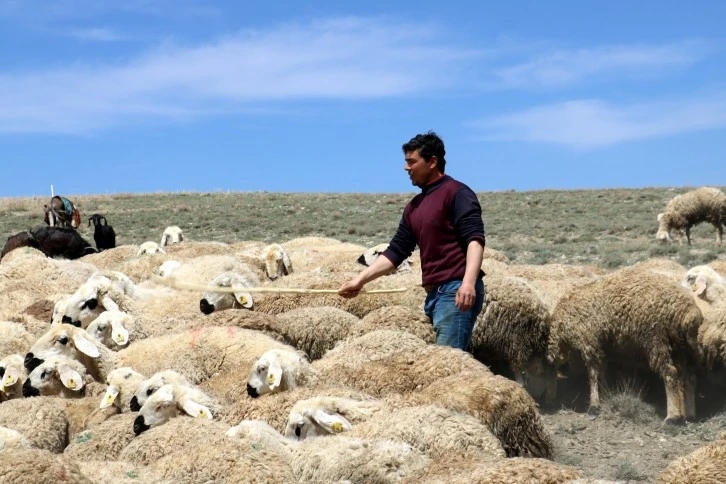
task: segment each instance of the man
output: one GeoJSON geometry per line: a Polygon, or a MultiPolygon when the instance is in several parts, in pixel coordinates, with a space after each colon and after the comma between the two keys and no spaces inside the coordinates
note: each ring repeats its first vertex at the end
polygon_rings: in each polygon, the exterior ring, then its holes
{"type": "Polygon", "coordinates": [[[398,228],[386,251],[356,277],[342,285],[337,293],[344,297],[356,297],[366,283],[392,271],[403,261],[409,257],[417,245],[420,249],[422,270],[422,284],[427,293],[424,310],[434,325],[437,344],[450,346],[466,350],[470,342],[473,326],[483,306],[484,298],[483,272],[481,268],[485,239],[481,207],[475,194],[469,187],[445,174],[445,150],[443,140],[432,131],[416,136],[402,146],[405,157],[405,169],[414,185],[421,188],[421,193],[412,199],[405,208],[398,228]]]}

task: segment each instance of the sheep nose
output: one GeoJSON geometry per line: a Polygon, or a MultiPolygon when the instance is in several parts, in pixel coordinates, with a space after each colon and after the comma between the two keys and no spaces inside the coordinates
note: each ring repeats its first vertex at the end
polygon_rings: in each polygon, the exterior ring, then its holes
{"type": "Polygon", "coordinates": [[[130,402],[130,409],[135,412],[139,411],[141,407],[138,402],[138,400],[136,396],[133,396],[130,402]]]}
{"type": "Polygon", "coordinates": [[[33,353],[27,353],[24,360],[24,366],[29,372],[33,370],[38,366],[43,363],[44,360],[41,360],[34,357],[33,353]]]}
{"type": "Polygon", "coordinates": [[[214,305],[209,304],[209,302],[205,299],[201,299],[200,302],[200,309],[203,314],[208,315],[214,312],[214,305]]]}
{"type": "Polygon", "coordinates": [[[34,388],[31,384],[30,379],[26,379],[23,385],[22,390],[23,397],[27,398],[29,397],[40,396],[40,393],[38,389],[34,388]]]}
{"type": "Polygon", "coordinates": [[[259,397],[259,394],[257,390],[248,383],[247,386],[247,393],[250,397],[255,398],[259,397]]]}
{"type": "Polygon", "coordinates": [[[144,417],[140,415],[135,419],[133,426],[134,431],[135,435],[139,435],[150,428],[150,426],[146,425],[144,421],[144,417]]]}

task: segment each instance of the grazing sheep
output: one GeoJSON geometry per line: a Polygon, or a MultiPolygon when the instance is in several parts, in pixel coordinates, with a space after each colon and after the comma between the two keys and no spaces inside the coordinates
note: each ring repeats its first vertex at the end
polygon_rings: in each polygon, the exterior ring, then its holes
{"type": "Polygon", "coordinates": [[[80,362],[62,355],[55,355],[49,357],[30,372],[22,387],[22,393],[24,397],[46,396],[59,396],[63,398],[79,398],[85,396],[86,369],[80,362]]]}
{"type": "Polygon", "coordinates": [[[699,448],[687,455],[671,462],[663,472],[657,476],[657,483],[662,484],[687,484],[720,483],[726,482],[726,435],[722,434],[719,439],[699,448]]]}
{"type": "Polygon", "coordinates": [[[291,274],[293,271],[292,263],[287,253],[281,245],[277,244],[271,244],[264,248],[262,252],[262,259],[264,260],[265,272],[268,279],[272,280],[291,274]]]}
{"type": "Polygon", "coordinates": [[[627,351],[628,355],[646,359],[649,368],[661,377],[666,387],[667,411],[666,423],[678,423],[695,416],[695,377],[691,374],[692,358],[697,352],[697,334],[704,317],[693,299],[678,283],[665,276],[648,271],[626,268],[587,285],[577,287],[559,301],[551,316],[548,359],[559,366],[576,355],[582,358],[588,370],[590,386],[590,408],[596,413],[600,407],[599,392],[607,351],[627,351]]]}
{"type": "Polygon", "coordinates": [[[94,226],[94,240],[98,251],[115,248],[116,244],[116,235],[112,226],[108,226],[106,218],[99,214],[94,214],[89,217],[88,223],[89,227],[92,222],[94,226]],[[103,224],[101,224],[101,220],[103,220],[103,224]]]}
{"type": "Polygon", "coordinates": [[[425,314],[422,309],[415,309],[410,307],[399,305],[392,305],[383,307],[372,311],[362,318],[360,322],[351,326],[348,332],[347,339],[355,338],[374,331],[381,330],[389,330],[404,331],[412,334],[431,344],[435,343],[435,334],[431,320],[425,314]]]}
{"type": "MultiPolygon", "coordinates": [[[[387,249],[389,244],[383,243],[370,248],[363,253],[357,260],[358,263],[366,266],[370,266],[377,257],[383,253],[387,249]]],[[[410,272],[412,269],[410,260],[405,260],[395,269],[399,272],[410,272]]]]}
{"type": "Polygon", "coordinates": [[[22,397],[22,389],[23,383],[27,377],[27,373],[23,365],[23,357],[18,354],[12,354],[0,360],[0,403],[12,399],[22,397]]]}
{"type": "Polygon", "coordinates": [[[138,251],[136,252],[136,256],[149,255],[160,253],[165,253],[166,251],[160,246],[155,242],[151,241],[147,241],[142,243],[139,247],[138,251]]]}
{"type": "Polygon", "coordinates": [[[8,237],[8,238],[0,254],[0,261],[4,258],[6,254],[15,249],[22,247],[29,247],[40,250],[38,242],[34,237],[30,230],[27,230],[8,237]]]}
{"type": "Polygon", "coordinates": [[[153,427],[165,424],[172,418],[184,413],[195,418],[213,419],[218,416],[221,407],[214,400],[196,387],[177,384],[166,384],[149,396],[141,408],[133,426],[135,434],[138,435],[153,427]]]}
{"type": "Polygon", "coordinates": [[[164,231],[162,235],[159,247],[163,247],[179,243],[184,240],[183,230],[177,226],[168,226],[164,231]]]}
{"type": "Polygon", "coordinates": [[[685,234],[689,246],[691,244],[690,230],[692,226],[705,222],[711,223],[717,230],[717,243],[721,246],[723,233],[723,225],[726,221],[726,196],[720,189],[708,187],[702,187],[675,197],[669,201],[663,213],[657,215],[659,225],[656,238],[660,240],[672,241],[670,233],[673,229],[685,234]]]}
{"type": "Polygon", "coordinates": [[[129,409],[136,412],[140,410],[150,396],[163,386],[171,383],[190,386],[191,384],[183,375],[176,371],[167,369],[158,372],[147,379],[144,379],[137,384],[132,394],[129,398],[129,409]]]}
{"type": "Polygon", "coordinates": [[[284,349],[273,349],[265,352],[253,365],[251,374],[247,383],[247,392],[250,397],[255,398],[263,395],[291,390],[295,387],[305,385],[316,379],[316,373],[305,354],[299,351],[292,351],[284,349]]]}
{"type": "MultiPolygon", "coordinates": [[[[252,294],[241,289],[233,293],[226,293],[209,291],[204,293],[199,304],[202,313],[208,315],[215,311],[219,311],[232,308],[237,309],[243,308],[248,309],[252,309],[254,304],[252,294]]],[[[213,279],[209,284],[210,286],[227,287],[235,287],[239,288],[259,286],[259,281],[251,272],[243,275],[235,272],[224,272],[213,279]]]]}
{"type": "Polygon", "coordinates": [[[145,376],[137,372],[130,367],[122,367],[113,370],[108,374],[106,380],[107,388],[99,406],[100,410],[114,405],[120,412],[130,412],[130,403],[135,394],[138,389],[146,379],[145,376]]]}

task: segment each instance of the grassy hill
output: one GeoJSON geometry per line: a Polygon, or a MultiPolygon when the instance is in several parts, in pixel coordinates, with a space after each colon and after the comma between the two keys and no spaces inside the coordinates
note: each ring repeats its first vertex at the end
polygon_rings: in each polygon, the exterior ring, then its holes
{"type": "MultiPolygon", "coordinates": [[[[164,228],[173,224],[183,228],[188,239],[228,242],[254,240],[281,242],[301,236],[324,236],[368,246],[388,241],[396,229],[404,205],[415,193],[360,194],[350,193],[318,193],[217,192],[213,193],[165,193],[68,196],[77,204],[82,215],[81,234],[92,242],[92,228],[87,226],[87,217],[94,213],[104,214],[117,233],[117,244],[138,244],[147,240],[158,241],[164,228]]],[[[657,227],[656,216],[671,198],[695,187],[663,188],[478,192],[484,213],[488,246],[503,251],[513,262],[539,264],[554,262],[576,264],[592,264],[611,269],[652,257],[670,257],[687,266],[726,257],[726,246],[718,247],[715,243],[715,229],[709,224],[698,225],[692,232],[693,246],[659,243],[654,237],[657,227]]],[[[0,235],[3,239],[25,229],[43,226],[43,207],[50,197],[0,198],[0,235]]]]}

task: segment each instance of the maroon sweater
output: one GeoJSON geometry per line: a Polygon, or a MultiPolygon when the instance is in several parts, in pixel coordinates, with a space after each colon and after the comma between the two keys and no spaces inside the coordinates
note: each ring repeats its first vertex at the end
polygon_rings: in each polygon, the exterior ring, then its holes
{"type": "Polygon", "coordinates": [[[483,247],[485,243],[485,238],[481,207],[475,193],[470,188],[448,176],[444,176],[432,184],[425,186],[420,194],[413,198],[405,208],[398,228],[386,251],[382,255],[386,257],[396,266],[411,255],[417,244],[420,249],[422,269],[422,285],[440,284],[449,281],[463,279],[466,267],[466,255],[468,244],[474,240],[479,241],[483,247]]]}

